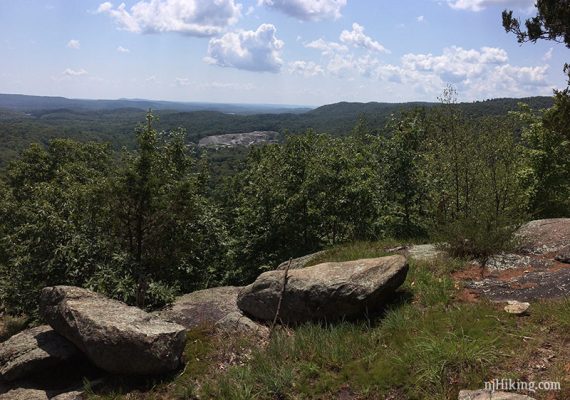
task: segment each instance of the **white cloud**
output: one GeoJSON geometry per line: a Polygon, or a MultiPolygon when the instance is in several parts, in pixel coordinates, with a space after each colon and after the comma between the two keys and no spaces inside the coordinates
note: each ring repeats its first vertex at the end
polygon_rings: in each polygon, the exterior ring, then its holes
{"type": "Polygon", "coordinates": [[[502,49],[496,48],[484,47],[479,50],[472,49],[468,50],[455,46],[443,49],[443,54],[439,56],[434,56],[431,54],[407,54],[402,57],[402,63],[403,67],[411,70],[433,72],[439,76],[445,81],[455,83],[460,82],[466,79],[472,79],[481,76],[485,71],[489,69],[488,65],[505,64],[508,60],[507,52],[502,49]]]}
{"type": "Polygon", "coordinates": [[[553,48],[551,47],[544,55],[542,59],[544,60],[542,61],[548,61],[552,59],[553,53],[553,48]]]}
{"type": "Polygon", "coordinates": [[[79,50],[80,48],[80,41],[78,40],[72,39],[71,41],[70,39],[66,46],[71,49],[79,50]]]}
{"type": "Polygon", "coordinates": [[[454,9],[473,11],[477,12],[482,10],[488,7],[494,6],[510,8],[526,9],[530,8],[534,6],[535,0],[447,0],[450,7],[454,9]]]}
{"type": "Polygon", "coordinates": [[[322,55],[327,56],[333,55],[339,52],[348,52],[348,47],[344,45],[340,44],[336,42],[328,42],[321,38],[314,41],[305,44],[305,47],[308,48],[315,49],[321,51],[322,55]]]}
{"type": "Polygon", "coordinates": [[[117,52],[122,53],[130,53],[130,50],[129,49],[122,46],[118,46],[116,50],[117,52]]]}
{"type": "Polygon", "coordinates": [[[416,18],[417,22],[423,22],[425,21],[425,17],[422,15],[417,17],[416,18]]]}
{"type": "Polygon", "coordinates": [[[280,52],[284,45],[283,41],[277,39],[275,26],[271,24],[261,24],[256,31],[240,31],[227,33],[220,38],[215,38],[210,40],[208,48],[208,56],[203,60],[208,63],[224,67],[231,67],[244,70],[257,71],[278,72],[283,64],[280,52]]]}
{"type": "Polygon", "coordinates": [[[267,6],[273,8],[298,19],[308,21],[318,21],[328,19],[337,19],[341,17],[341,10],[346,4],[348,0],[259,0],[257,4],[267,6]]]}
{"type": "Polygon", "coordinates": [[[80,76],[87,75],[88,73],[85,69],[73,70],[75,69],[68,68],[63,71],[63,75],[68,76],[80,76]]]}
{"type": "Polygon", "coordinates": [[[391,69],[385,70],[379,74],[384,78],[389,77],[389,73],[399,74],[402,81],[408,84],[442,87],[446,83],[453,83],[469,98],[536,95],[540,93],[545,94],[550,90],[547,78],[548,65],[530,66],[514,66],[508,63],[508,56],[505,50],[498,48],[483,47],[479,49],[465,49],[455,46],[443,50],[442,55],[422,54],[407,54],[402,57],[401,66],[395,66],[391,69]]]}
{"type": "Polygon", "coordinates": [[[387,49],[377,41],[374,40],[370,37],[364,34],[364,27],[357,23],[353,23],[352,27],[352,31],[343,30],[340,36],[341,42],[357,47],[363,48],[372,51],[390,53],[387,49]]]}
{"type": "Polygon", "coordinates": [[[121,29],[136,33],[147,33],[176,32],[196,36],[213,36],[221,33],[229,26],[237,22],[241,15],[241,5],[232,0],[148,0],[136,2],[128,11],[124,2],[116,7],[110,2],[101,3],[97,10],[98,13],[105,13],[111,16],[119,25],[121,29]]]}
{"type": "Polygon", "coordinates": [[[300,61],[289,62],[289,73],[301,75],[306,77],[310,77],[324,74],[323,68],[319,65],[312,61],[306,61],[298,60],[300,61]]]}

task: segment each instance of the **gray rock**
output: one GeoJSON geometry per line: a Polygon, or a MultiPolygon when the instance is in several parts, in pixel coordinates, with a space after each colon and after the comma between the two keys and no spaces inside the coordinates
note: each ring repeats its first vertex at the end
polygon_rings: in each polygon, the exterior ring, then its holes
{"type": "MultiPolygon", "coordinates": [[[[279,318],[286,323],[299,323],[312,320],[333,320],[345,317],[354,317],[382,306],[387,298],[405,281],[408,269],[408,265],[404,256],[397,255],[386,257],[345,262],[327,263],[289,271],[285,294],[283,298],[279,318]]],[[[254,283],[243,288],[239,294],[237,304],[241,310],[257,319],[269,321],[274,318],[282,289],[284,271],[269,271],[260,275],[254,283]]]]}
{"type": "Polygon", "coordinates": [[[556,253],[563,250],[569,246],[570,240],[570,218],[559,218],[555,219],[547,219],[530,221],[521,227],[516,233],[519,244],[520,251],[527,254],[541,254],[556,253]]]}
{"type": "Polygon", "coordinates": [[[0,400],[48,400],[49,398],[46,392],[42,390],[31,389],[23,388],[20,388],[11,390],[6,393],[0,395],[0,400]]]}
{"type": "MultiPolygon", "coordinates": [[[[326,253],[326,251],[320,251],[315,253],[314,253],[301,257],[292,259],[291,264],[289,268],[290,270],[304,268],[312,261],[326,253]]],[[[281,263],[276,269],[279,270],[285,270],[289,264],[288,260],[281,263]]]]}
{"type": "Polygon", "coordinates": [[[57,333],[50,326],[44,325],[37,327],[28,329],[13,336],[6,341],[0,344],[0,376],[6,380],[15,380],[31,374],[37,373],[56,366],[77,356],[80,354],[77,348],[66,339],[57,333]]]}
{"type": "Polygon", "coordinates": [[[157,313],[158,316],[168,321],[176,322],[188,329],[193,329],[202,326],[213,326],[217,329],[229,333],[235,332],[247,334],[254,334],[257,336],[266,337],[268,333],[267,327],[251,320],[240,311],[237,305],[237,300],[238,294],[242,287],[220,287],[202,290],[181,296],[168,308],[157,313]]]}
{"type": "Polygon", "coordinates": [[[88,290],[69,286],[44,287],[41,294],[40,309],[43,316],[53,329],[76,345],[96,366],[110,373],[144,375],[165,373],[176,369],[180,366],[185,343],[185,330],[182,326],[161,319],[135,307],[130,307],[118,301],[112,300],[88,290]]]}
{"type": "Polygon", "coordinates": [[[433,261],[437,259],[446,255],[444,251],[440,250],[433,244],[426,244],[422,245],[413,245],[407,248],[406,253],[410,259],[417,261],[433,261]]]}
{"type": "Polygon", "coordinates": [[[514,393],[503,392],[495,391],[494,392],[483,390],[477,390],[473,391],[469,390],[462,390],[459,394],[458,400],[534,400],[533,398],[525,395],[514,393]]]}

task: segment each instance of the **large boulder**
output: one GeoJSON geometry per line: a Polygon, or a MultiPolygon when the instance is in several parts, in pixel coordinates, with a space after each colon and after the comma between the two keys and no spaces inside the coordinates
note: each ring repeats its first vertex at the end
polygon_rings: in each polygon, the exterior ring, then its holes
{"type": "Polygon", "coordinates": [[[558,218],[554,219],[547,219],[530,221],[524,225],[517,231],[516,235],[519,242],[520,251],[527,254],[552,255],[554,259],[558,253],[568,249],[570,242],[570,218],[558,218]]]}
{"type": "Polygon", "coordinates": [[[53,329],[76,345],[96,366],[111,373],[145,375],[165,373],[177,369],[181,364],[185,341],[185,327],[161,319],[135,307],[131,307],[88,290],[69,286],[44,287],[41,294],[40,310],[45,320],[51,325],[53,329]]]}
{"type": "Polygon", "coordinates": [[[251,334],[262,337],[268,336],[268,328],[258,323],[253,321],[242,313],[237,306],[237,300],[238,294],[242,288],[238,287],[229,286],[227,287],[219,287],[196,291],[177,298],[173,304],[167,308],[156,313],[160,318],[177,323],[188,329],[193,329],[202,326],[214,326],[217,330],[229,333],[234,333],[251,334]]]}
{"type": "Polygon", "coordinates": [[[50,327],[46,325],[42,325],[34,328],[28,329],[13,336],[6,341],[0,344],[0,376],[6,380],[15,380],[31,374],[40,373],[51,368],[55,367],[64,362],[72,359],[80,354],[77,348],[69,341],[57,333],[50,327]]]}
{"type": "MultiPolygon", "coordinates": [[[[280,320],[286,323],[299,323],[311,320],[331,320],[362,315],[365,311],[379,308],[385,301],[405,280],[409,268],[404,255],[393,256],[344,262],[331,262],[289,271],[287,283],[280,310],[280,320]]],[[[241,310],[257,319],[268,321],[274,319],[283,285],[284,271],[269,271],[260,275],[254,283],[243,288],[239,294],[237,304],[241,310]]]]}

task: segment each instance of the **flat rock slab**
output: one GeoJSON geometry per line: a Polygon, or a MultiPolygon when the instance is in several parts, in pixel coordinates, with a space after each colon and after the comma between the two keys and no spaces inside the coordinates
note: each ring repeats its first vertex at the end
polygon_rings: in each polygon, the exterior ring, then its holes
{"type": "Polygon", "coordinates": [[[29,329],[15,335],[6,341],[0,344],[0,376],[6,380],[13,380],[21,378],[34,373],[39,373],[57,366],[62,363],[80,355],[79,350],[69,341],[57,333],[49,325],[44,325],[29,329]]]}
{"type": "MultiPolygon", "coordinates": [[[[319,257],[325,254],[327,251],[320,251],[315,253],[292,259],[289,268],[290,270],[304,268],[310,263],[319,257]]],[[[280,270],[285,270],[289,264],[289,261],[284,261],[275,269],[280,270]]]]}
{"type": "Polygon", "coordinates": [[[440,250],[433,244],[424,244],[422,245],[413,245],[409,247],[405,250],[405,254],[411,259],[417,261],[433,261],[437,259],[446,255],[444,251],[440,250]]]}
{"type": "Polygon", "coordinates": [[[555,219],[547,219],[531,221],[522,226],[516,233],[519,243],[520,251],[527,254],[552,254],[555,258],[557,252],[564,250],[570,243],[570,218],[559,218],[555,219]]]}
{"type": "Polygon", "coordinates": [[[213,326],[218,330],[228,333],[255,334],[256,336],[267,337],[269,332],[267,327],[251,320],[240,311],[237,305],[237,297],[242,287],[235,287],[229,286],[200,290],[177,298],[173,304],[169,307],[156,313],[160,318],[177,323],[188,329],[193,329],[202,326],[213,326]]]}
{"type": "MultiPolygon", "coordinates": [[[[289,271],[279,316],[282,322],[295,324],[313,320],[332,320],[363,315],[368,310],[373,310],[382,306],[390,295],[405,281],[408,269],[408,265],[404,256],[393,256],[344,262],[331,262],[289,271]]],[[[282,290],[285,271],[269,271],[260,275],[254,283],[243,288],[239,294],[237,304],[242,311],[256,319],[272,321],[275,315],[282,290]]]]}
{"type": "Polygon", "coordinates": [[[522,275],[508,279],[501,279],[492,277],[483,279],[478,281],[465,281],[465,287],[479,295],[493,301],[501,301],[516,300],[522,302],[530,302],[542,299],[564,298],[570,296],[570,267],[552,271],[531,271],[522,275]]]}
{"type": "Polygon", "coordinates": [[[76,345],[96,366],[110,373],[143,375],[160,374],[175,370],[181,365],[185,341],[185,330],[183,326],[165,321],[142,310],[108,298],[88,290],[69,286],[44,287],[41,294],[40,310],[44,318],[54,330],[76,345]]]}
{"type": "Polygon", "coordinates": [[[495,391],[494,392],[483,390],[477,390],[473,391],[469,390],[462,390],[459,394],[458,400],[536,400],[533,398],[525,395],[514,393],[495,391]]]}

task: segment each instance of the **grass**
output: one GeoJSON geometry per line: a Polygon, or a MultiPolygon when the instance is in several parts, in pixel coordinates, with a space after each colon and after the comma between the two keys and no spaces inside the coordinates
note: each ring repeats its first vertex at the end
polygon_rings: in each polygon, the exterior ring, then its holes
{"type": "Polygon", "coordinates": [[[10,316],[6,315],[0,317],[0,342],[4,341],[28,327],[29,323],[29,318],[22,316],[10,316]]]}
{"type": "MultiPolygon", "coordinates": [[[[498,305],[483,302],[468,303],[458,300],[458,290],[450,275],[464,264],[456,260],[438,261],[431,263],[411,263],[407,280],[392,303],[379,315],[358,321],[344,321],[334,324],[305,324],[293,330],[278,330],[264,349],[245,338],[215,336],[201,329],[190,333],[186,353],[188,362],[183,372],[138,390],[125,390],[113,393],[111,397],[91,394],[89,398],[106,399],[292,399],[421,399],[434,400],[457,399],[459,390],[484,388],[484,381],[499,378],[560,381],[564,390],[550,398],[546,392],[531,395],[538,399],[570,399],[570,300],[533,303],[530,316],[518,317],[507,314],[498,305]],[[533,367],[543,356],[542,351],[555,351],[556,355],[545,370],[538,371],[533,367]]],[[[387,242],[370,244],[358,243],[330,249],[321,261],[338,261],[383,255],[387,242]]]]}

